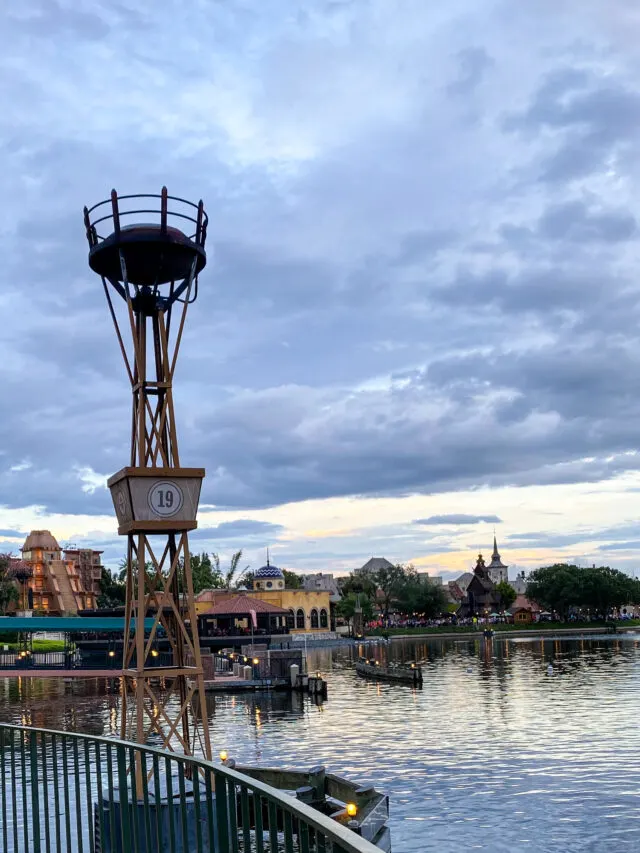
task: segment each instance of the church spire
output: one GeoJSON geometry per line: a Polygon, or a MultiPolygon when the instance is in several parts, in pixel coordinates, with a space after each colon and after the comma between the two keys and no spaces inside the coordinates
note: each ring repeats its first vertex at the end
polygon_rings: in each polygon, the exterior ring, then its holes
{"type": "Polygon", "coordinates": [[[488,567],[490,577],[496,583],[502,580],[508,581],[508,567],[502,561],[497,544],[497,540],[494,528],[493,547],[493,552],[491,562],[488,567]]]}

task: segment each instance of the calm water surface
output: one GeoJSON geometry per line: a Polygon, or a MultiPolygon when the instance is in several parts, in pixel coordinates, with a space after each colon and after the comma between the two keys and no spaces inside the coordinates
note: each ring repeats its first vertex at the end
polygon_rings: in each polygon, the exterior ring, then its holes
{"type": "MultiPolygon", "coordinates": [[[[595,851],[640,850],[640,634],[621,638],[542,640],[396,642],[375,651],[378,659],[419,660],[424,667],[424,689],[364,681],[353,674],[351,649],[317,650],[309,654],[310,671],[321,670],[329,682],[329,699],[320,707],[297,695],[265,694],[209,696],[214,750],[225,749],[240,762],[309,767],[321,763],[341,775],[373,784],[390,795],[393,851],[435,851],[449,853],[463,849],[502,851],[595,851]],[[553,675],[546,671],[553,659],[553,675]]],[[[94,682],[66,685],[60,680],[23,681],[0,679],[0,720],[107,735],[118,734],[118,698],[94,682]]]]}

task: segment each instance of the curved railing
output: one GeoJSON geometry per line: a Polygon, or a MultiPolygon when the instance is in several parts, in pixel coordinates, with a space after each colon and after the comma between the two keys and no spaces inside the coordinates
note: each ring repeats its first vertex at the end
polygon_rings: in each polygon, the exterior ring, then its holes
{"type": "Polygon", "coordinates": [[[181,197],[168,195],[167,188],[163,186],[161,194],[127,194],[119,196],[115,190],[111,191],[110,198],[88,207],[84,207],[84,219],[87,237],[90,246],[93,247],[104,240],[105,236],[98,233],[97,226],[108,222],[108,233],[118,233],[121,228],[121,220],[128,217],[152,214],[159,217],[161,227],[165,230],[174,218],[180,221],[175,224],[185,227],[184,222],[194,224],[195,230],[188,237],[199,245],[204,246],[208,224],[208,216],[204,210],[202,199],[197,204],[181,197]],[[141,206],[135,205],[130,209],[120,209],[120,202],[133,200],[144,200],[141,206]],[[169,202],[177,203],[183,206],[184,212],[169,207],[169,202]],[[148,199],[161,200],[158,206],[151,207],[148,199]],[[100,212],[101,216],[90,216],[96,211],[100,212]],[[103,212],[107,205],[111,208],[107,213],[103,212]]]}
{"type": "Polygon", "coordinates": [[[274,788],[221,765],[155,748],[108,738],[0,724],[0,853],[117,853],[164,851],[171,853],[279,853],[380,853],[378,848],[338,822],[274,788]]]}

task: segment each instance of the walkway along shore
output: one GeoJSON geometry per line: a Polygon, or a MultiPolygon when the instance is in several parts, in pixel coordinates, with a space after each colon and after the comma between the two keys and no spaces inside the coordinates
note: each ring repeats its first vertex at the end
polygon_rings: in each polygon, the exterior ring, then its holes
{"type": "MultiPolygon", "coordinates": [[[[615,636],[622,633],[640,633],[640,626],[622,626],[616,625],[616,634],[609,634],[603,626],[591,628],[579,627],[570,628],[495,630],[492,639],[507,639],[513,637],[527,637],[533,639],[543,637],[566,636],[570,635],[577,636],[590,635],[615,636]]],[[[476,631],[444,632],[437,631],[406,634],[395,634],[388,637],[388,641],[399,640],[483,638],[484,629],[476,631]]],[[[365,642],[384,638],[374,635],[365,636],[365,642]]]]}

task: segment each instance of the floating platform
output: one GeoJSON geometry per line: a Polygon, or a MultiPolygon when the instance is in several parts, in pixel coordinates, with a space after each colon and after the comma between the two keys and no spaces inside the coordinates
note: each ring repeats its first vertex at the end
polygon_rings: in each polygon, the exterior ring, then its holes
{"type": "Polygon", "coordinates": [[[327,698],[327,682],[319,676],[312,676],[297,674],[294,684],[290,678],[276,678],[244,679],[238,676],[232,676],[210,680],[204,680],[205,692],[270,691],[274,690],[307,693],[311,695],[327,698]]]}
{"type": "Polygon", "coordinates": [[[408,684],[421,687],[423,683],[422,669],[417,665],[405,666],[391,666],[385,667],[380,665],[376,662],[365,659],[361,659],[356,662],[355,667],[357,674],[364,677],[392,682],[408,684]]]}
{"type": "Polygon", "coordinates": [[[291,683],[289,679],[281,678],[246,680],[239,677],[230,677],[211,680],[205,680],[204,684],[206,692],[228,692],[251,691],[283,690],[291,690],[291,683]]]}

